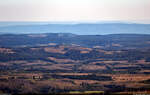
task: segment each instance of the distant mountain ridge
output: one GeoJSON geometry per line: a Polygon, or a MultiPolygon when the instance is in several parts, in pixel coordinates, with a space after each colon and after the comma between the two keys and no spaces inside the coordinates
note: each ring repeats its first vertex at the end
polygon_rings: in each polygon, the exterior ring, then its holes
{"type": "Polygon", "coordinates": [[[143,24],[125,23],[83,23],[79,24],[42,24],[24,25],[6,26],[0,27],[0,34],[31,34],[48,33],[71,33],[81,35],[98,35],[115,34],[150,34],[150,24],[143,24]]]}

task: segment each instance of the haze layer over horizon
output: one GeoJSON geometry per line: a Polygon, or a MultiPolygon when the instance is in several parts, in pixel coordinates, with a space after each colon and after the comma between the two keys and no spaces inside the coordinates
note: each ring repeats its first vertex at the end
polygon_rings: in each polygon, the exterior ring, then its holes
{"type": "Polygon", "coordinates": [[[149,13],[150,5],[150,0],[1,0],[0,3],[0,21],[54,21],[52,22],[59,21],[116,21],[132,21],[140,23],[150,23],[150,11],[149,13]]]}

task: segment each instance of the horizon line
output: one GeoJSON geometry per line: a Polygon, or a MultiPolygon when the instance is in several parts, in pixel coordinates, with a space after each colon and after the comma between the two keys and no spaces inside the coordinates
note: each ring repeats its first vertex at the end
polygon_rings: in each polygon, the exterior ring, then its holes
{"type": "Polygon", "coordinates": [[[99,23],[101,24],[104,23],[102,24],[113,23],[119,23],[134,24],[150,24],[150,20],[146,20],[142,21],[138,20],[140,21],[136,20],[130,20],[132,21],[126,20],[100,20],[86,21],[75,21],[71,20],[73,21],[69,20],[71,21],[0,21],[0,23],[41,23],[45,24],[43,23],[52,24],[78,24],[82,23],[80,24],[85,23],[92,23],[90,24],[94,23],[93,24],[99,23]],[[148,22],[143,22],[146,21],[148,22]]]}

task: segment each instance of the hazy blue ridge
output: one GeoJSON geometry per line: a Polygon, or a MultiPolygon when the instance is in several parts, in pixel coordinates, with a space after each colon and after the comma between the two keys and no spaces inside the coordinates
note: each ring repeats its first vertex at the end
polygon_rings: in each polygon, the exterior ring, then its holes
{"type": "Polygon", "coordinates": [[[122,23],[90,23],[72,24],[48,24],[44,23],[36,24],[32,23],[30,24],[25,24],[17,25],[19,24],[14,25],[2,26],[0,28],[0,34],[29,34],[46,33],[71,33],[81,35],[97,35],[114,34],[150,34],[150,24],[138,24],[130,23],[132,24],[122,23]]]}

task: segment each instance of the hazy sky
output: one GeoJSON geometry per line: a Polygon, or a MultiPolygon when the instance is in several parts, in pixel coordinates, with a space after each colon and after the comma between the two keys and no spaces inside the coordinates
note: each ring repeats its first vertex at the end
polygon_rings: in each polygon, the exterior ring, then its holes
{"type": "Polygon", "coordinates": [[[0,21],[92,21],[111,20],[132,21],[130,20],[149,22],[150,20],[150,0],[0,0],[0,21]]]}

